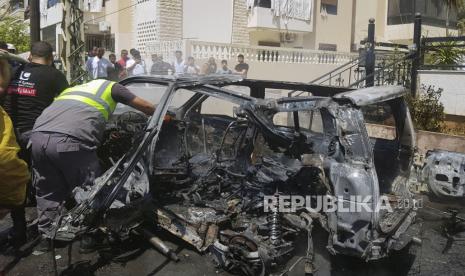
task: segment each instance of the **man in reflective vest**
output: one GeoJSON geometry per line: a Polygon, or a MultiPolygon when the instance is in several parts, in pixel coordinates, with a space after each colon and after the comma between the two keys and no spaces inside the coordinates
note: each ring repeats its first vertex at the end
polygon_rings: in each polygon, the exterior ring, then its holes
{"type": "Polygon", "coordinates": [[[92,181],[101,174],[99,163],[96,153],[97,147],[102,141],[106,124],[118,103],[128,105],[148,115],[152,115],[155,109],[154,105],[136,96],[123,86],[115,82],[103,80],[95,80],[88,83],[66,89],[60,94],[50,106],[46,108],[36,121],[31,135],[32,151],[33,185],[35,186],[39,223],[39,230],[44,238],[44,246],[53,235],[52,230],[63,202],[70,196],[73,189],[77,186],[92,181]]]}

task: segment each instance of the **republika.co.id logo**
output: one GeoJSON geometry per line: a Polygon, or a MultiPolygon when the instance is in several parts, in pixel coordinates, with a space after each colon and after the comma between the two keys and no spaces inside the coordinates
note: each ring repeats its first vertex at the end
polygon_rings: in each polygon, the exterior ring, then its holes
{"type": "Polygon", "coordinates": [[[374,201],[372,196],[352,196],[348,197],[327,195],[317,196],[280,195],[266,195],[264,198],[264,212],[275,212],[292,213],[302,209],[306,209],[311,212],[348,212],[352,213],[357,212],[378,212],[383,211],[392,212],[396,209],[411,209],[416,210],[423,207],[423,203],[422,199],[416,199],[404,198],[393,201],[392,198],[384,195],[375,200],[374,201]]]}

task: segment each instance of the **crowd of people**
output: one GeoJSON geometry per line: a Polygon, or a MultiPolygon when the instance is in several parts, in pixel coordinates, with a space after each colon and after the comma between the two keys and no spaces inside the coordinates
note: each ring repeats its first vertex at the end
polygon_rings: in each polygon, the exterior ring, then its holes
{"type": "Polygon", "coordinates": [[[222,74],[237,74],[246,78],[250,66],[244,62],[244,56],[241,54],[237,56],[238,63],[232,71],[228,66],[228,60],[221,60],[219,68],[215,59],[211,57],[204,63],[200,66],[196,64],[194,57],[190,56],[184,60],[182,51],[176,51],[174,60],[170,63],[164,61],[163,56],[153,53],[151,57],[152,63],[150,70],[147,70],[146,61],[141,57],[141,53],[135,49],[131,49],[129,52],[125,49],[121,51],[121,55],[118,61],[115,54],[111,53],[108,60],[104,57],[105,49],[94,47],[89,53],[86,63],[86,68],[89,75],[92,79],[105,79],[114,81],[118,81],[130,76],[147,75],[145,74],[158,75],[199,75],[222,74]]]}
{"type": "Polygon", "coordinates": [[[244,56],[240,53],[237,57],[238,64],[234,68],[234,70],[229,69],[227,60],[221,60],[219,69],[214,57],[210,57],[207,61],[200,66],[196,64],[194,57],[190,56],[184,61],[182,51],[175,51],[175,60],[170,64],[163,61],[163,57],[155,54],[152,55],[153,64],[150,73],[153,75],[166,75],[172,73],[179,75],[200,75],[223,74],[237,74],[246,78],[249,70],[249,65],[244,62],[244,56]]]}

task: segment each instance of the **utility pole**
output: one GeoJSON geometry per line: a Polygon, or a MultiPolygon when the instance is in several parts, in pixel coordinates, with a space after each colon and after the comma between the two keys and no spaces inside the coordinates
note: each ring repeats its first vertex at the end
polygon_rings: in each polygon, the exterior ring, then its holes
{"type": "Polygon", "coordinates": [[[29,4],[30,22],[30,38],[31,44],[33,43],[41,40],[40,35],[40,5],[39,0],[30,0],[29,4]]]}
{"type": "Polygon", "coordinates": [[[415,15],[414,30],[414,35],[413,39],[414,47],[414,55],[412,60],[411,79],[411,94],[415,97],[417,93],[417,85],[418,71],[420,66],[421,50],[422,52],[421,45],[422,47],[421,40],[422,17],[420,13],[416,13],[415,15]]]}
{"type": "Polygon", "coordinates": [[[87,80],[87,74],[84,69],[85,65],[84,52],[85,51],[84,34],[83,12],[79,6],[79,0],[63,0],[63,18],[62,22],[63,36],[62,46],[63,45],[61,57],[62,58],[63,66],[70,84],[73,85],[79,84],[87,80]]]}
{"type": "Polygon", "coordinates": [[[366,63],[365,61],[366,67],[366,86],[369,87],[374,86],[374,82],[375,62],[375,21],[374,17],[369,19],[368,32],[368,36],[366,46],[366,63]]]}

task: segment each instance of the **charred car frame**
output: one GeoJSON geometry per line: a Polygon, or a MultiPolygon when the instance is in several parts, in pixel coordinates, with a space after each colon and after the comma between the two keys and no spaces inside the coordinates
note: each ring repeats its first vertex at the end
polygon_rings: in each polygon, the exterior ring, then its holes
{"type": "MultiPolygon", "coordinates": [[[[107,140],[101,147],[101,159],[110,168],[89,187],[78,187],[75,191],[77,205],[62,217],[57,226],[56,240],[71,240],[84,233],[98,228],[121,235],[129,235],[143,223],[148,221],[184,240],[201,252],[208,250],[213,253],[218,265],[231,272],[252,275],[265,274],[283,263],[292,252],[296,235],[303,232],[311,239],[312,224],[318,222],[329,234],[327,248],[333,254],[351,255],[366,260],[374,260],[388,256],[391,251],[403,249],[417,233],[414,224],[416,214],[412,206],[394,208],[393,212],[377,211],[376,205],[381,196],[387,196],[390,202],[395,204],[413,199],[407,186],[415,143],[414,131],[407,106],[403,98],[405,91],[403,87],[380,87],[355,90],[286,82],[247,80],[219,76],[198,78],[179,78],[135,77],[124,80],[121,84],[147,90],[149,85],[157,85],[165,90],[151,119],[130,110],[117,116],[109,126],[107,140]],[[278,198],[283,195],[326,196],[337,198],[344,205],[361,205],[356,196],[372,198],[369,202],[374,211],[346,212],[310,212],[304,207],[293,213],[263,212],[264,195],[278,198]],[[396,126],[394,139],[369,138],[365,118],[373,115],[373,111],[390,109],[390,117],[382,117],[396,126]],[[203,103],[210,98],[221,99],[234,105],[231,116],[201,112],[207,108],[203,103]],[[280,91],[300,91],[309,96],[266,98],[269,89],[280,91]],[[180,91],[190,91],[191,96],[175,107],[169,105],[180,91]],[[252,97],[248,94],[266,96],[262,99],[252,97]]],[[[310,263],[313,255],[310,247],[306,258],[310,263]]]]}

